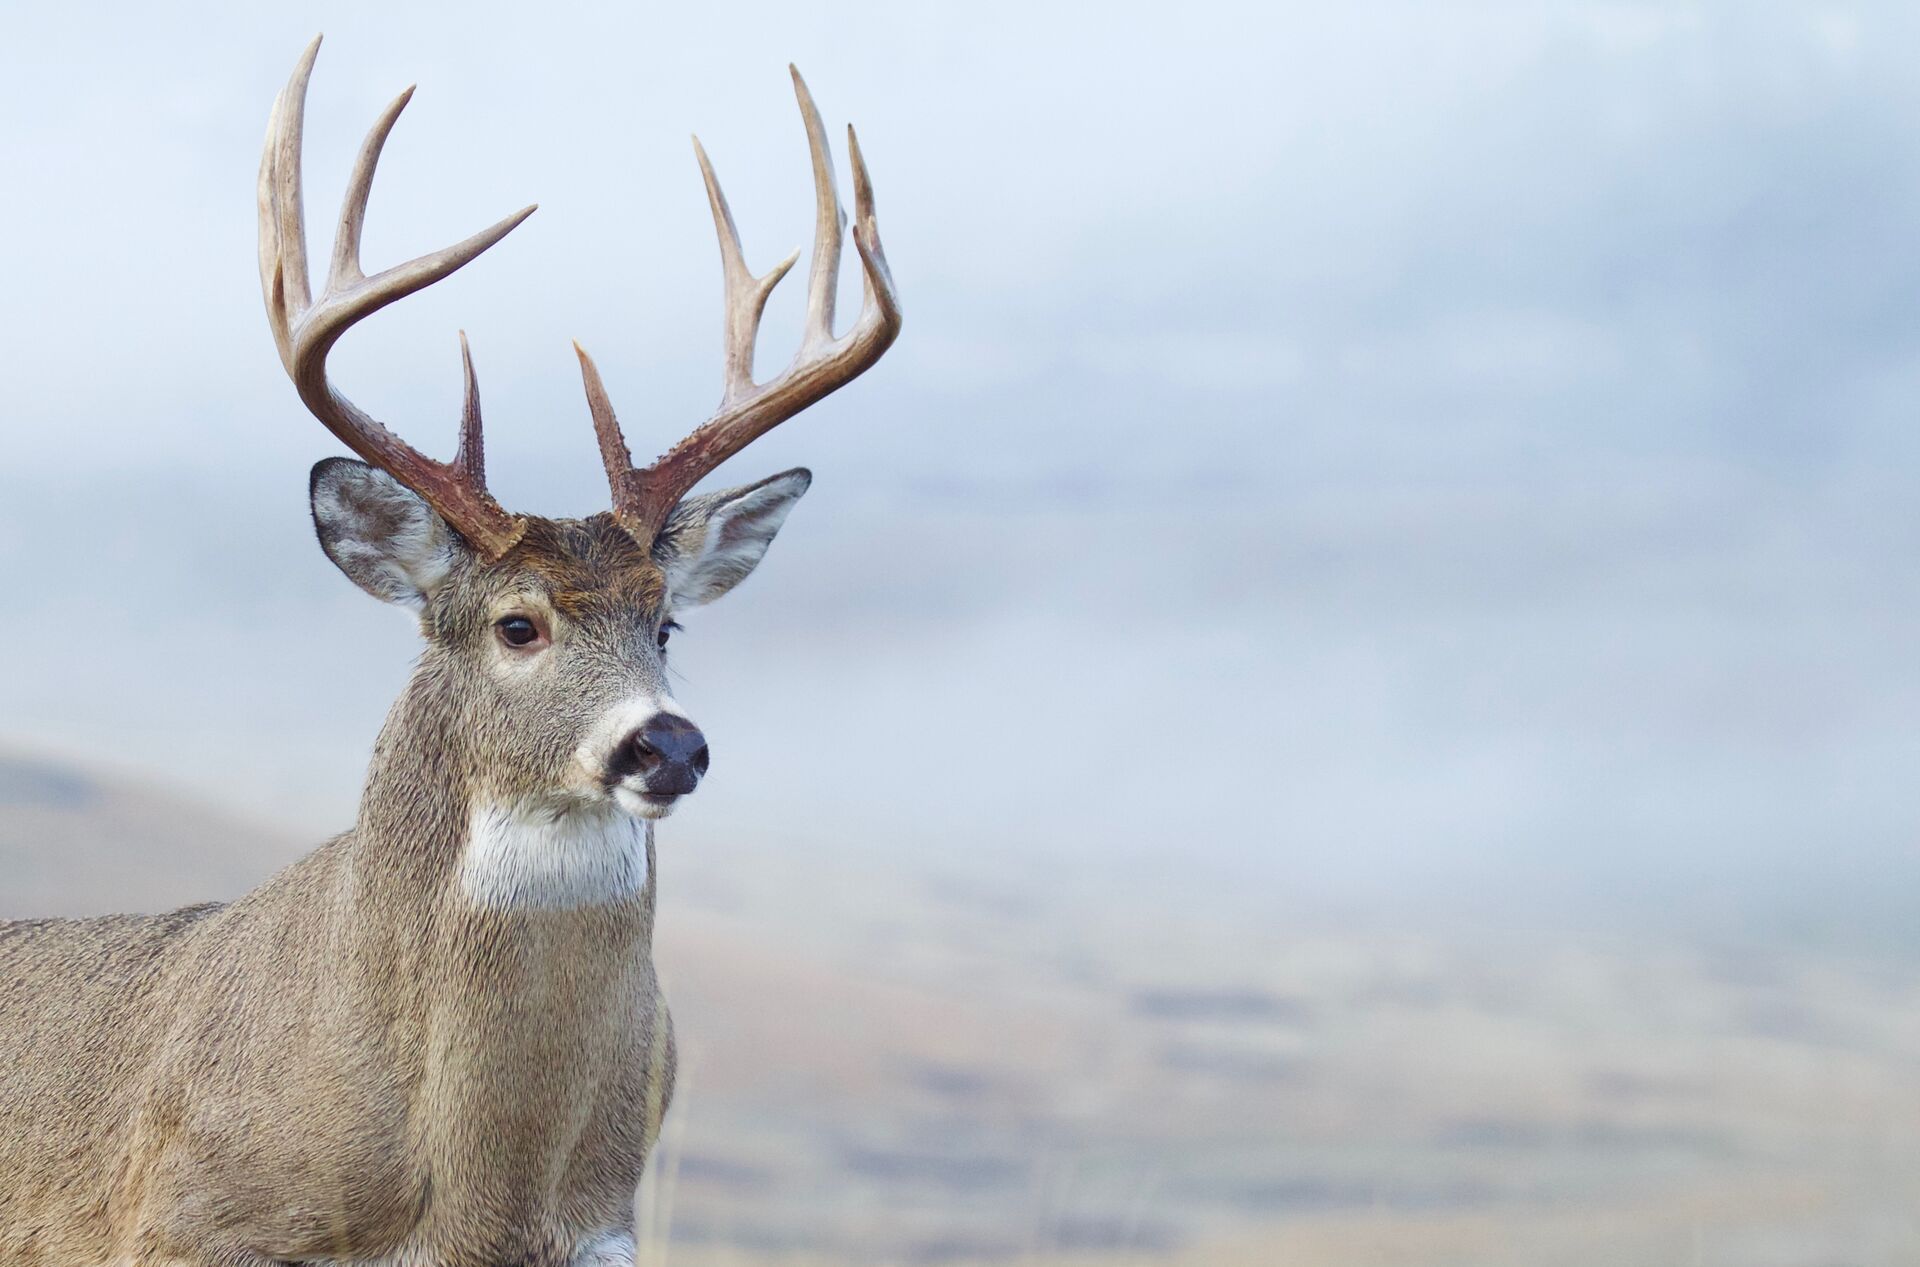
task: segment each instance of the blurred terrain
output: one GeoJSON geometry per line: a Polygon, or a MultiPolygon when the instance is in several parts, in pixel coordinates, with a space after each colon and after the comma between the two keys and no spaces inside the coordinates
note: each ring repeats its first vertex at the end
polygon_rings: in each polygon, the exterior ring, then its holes
{"type": "MultiPolygon", "coordinates": [[[[1471,926],[1332,927],[1265,893],[1219,892],[1205,902],[1144,872],[1083,875],[945,855],[936,867],[893,845],[685,843],[677,819],[662,830],[659,958],[683,1042],[681,1091],[643,1195],[654,1261],[692,1267],[867,1263],[1323,1265],[1723,1264],[1727,1267],[1825,1267],[1916,1262],[1920,1248],[1920,967],[1899,955],[1636,934],[1484,932],[1471,926]]],[[[15,751],[0,757],[0,916],[149,909],[240,892],[301,851],[304,843],[112,775],[15,751]]]]}

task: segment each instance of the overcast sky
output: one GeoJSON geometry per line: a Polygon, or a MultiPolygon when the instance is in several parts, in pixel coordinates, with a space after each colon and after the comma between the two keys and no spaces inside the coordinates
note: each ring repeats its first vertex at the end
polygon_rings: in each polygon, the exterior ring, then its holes
{"type": "MultiPolygon", "coordinates": [[[[569,339],[594,351],[638,449],[669,443],[718,397],[718,265],[687,133],[706,141],[758,269],[808,240],[806,152],[783,68],[800,63],[831,126],[858,123],[908,321],[879,369],[728,465],[732,482],[804,462],[818,480],[758,575],[682,636],[680,697],[714,740],[715,776],[669,833],[860,843],[924,856],[1041,856],[1150,876],[1197,874],[1350,906],[1495,890],[1526,907],[1597,893],[1704,910],[1733,888],[1817,895],[1914,867],[1920,458],[1920,17],[1903,4],[1732,4],[965,5],[483,6],[15,7],[0,19],[1,357],[0,562],[10,589],[0,740],[101,761],[317,835],[347,824],[370,742],[414,652],[409,622],[353,590],[311,544],[305,471],[338,446],[300,407],[274,356],[257,289],[253,188],[267,109],[307,39],[325,29],[307,123],[309,230],[320,258],[353,146],[394,91],[421,85],[384,158],[365,233],[369,269],[448,243],[532,200],[541,211],[478,264],[357,328],[333,358],[342,388],[429,453],[450,453],[459,394],[455,329],[469,331],[482,380],[494,490],[515,510],[582,515],[606,504],[569,339]]],[[[801,288],[789,282],[763,333],[763,372],[792,348],[801,288]]]]}

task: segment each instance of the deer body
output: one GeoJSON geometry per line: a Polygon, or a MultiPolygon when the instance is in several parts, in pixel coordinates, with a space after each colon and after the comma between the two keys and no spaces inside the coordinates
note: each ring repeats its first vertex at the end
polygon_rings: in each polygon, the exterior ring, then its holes
{"type": "Polygon", "coordinates": [[[355,826],[236,902],[152,916],[0,924],[0,1262],[10,1267],[268,1267],[304,1261],[426,1267],[581,1267],[632,1259],[632,1194],[673,1091],[673,1037],[650,955],[656,892],[653,828],[707,772],[707,742],[666,689],[665,652],[674,614],[719,598],[755,568],[811,477],[800,469],[725,491],[687,495],[701,477],[754,438],[867,368],[895,337],[899,320],[856,147],[857,237],[868,299],[849,334],[832,336],[832,296],[843,224],[819,119],[796,75],[819,193],[807,336],[792,368],[764,386],[751,382],[752,346],[762,303],[787,265],[753,279],[710,166],[700,154],[727,272],[727,387],[720,411],[649,469],[634,470],[593,362],[579,354],[615,508],[579,521],[507,515],[485,489],[477,391],[469,358],[460,456],[446,465],[423,457],[336,392],[325,376],[325,354],[351,322],[465,264],[526,216],[369,279],[358,266],[359,230],[377,154],[406,94],[375,125],[353,176],[324,294],[309,298],[299,183],[301,112],[317,40],[276,105],[260,182],[262,282],[280,354],[309,408],[368,462],[333,458],[314,467],[311,506],[322,549],[363,590],[417,612],[426,650],[379,736],[355,826]]]}
{"type": "Polygon", "coordinates": [[[0,1060],[17,1073],[0,1113],[0,1261],[30,1267],[85,1263],[260,1263],[305,1260],[568,1264],[585,1247],[629,1229],[632,1189],[672,1090],[672,1032],[651,964],[652,885],[624,901],[565,910],[488,911],[454,901],[380,904],[358,895],[361,868],[379,863],[377,837],[355,832],[336,840],[236,903],[153,918],[68,921],[0,935],[0,964],[8,996],[0,1006],[0,1060]],[[235,969],[241,964],[274,966],[267,981],[235,969]],[[34,1022],[64,996],[56,1025],[34,1022]],[[78,1051],[70,1041],[76,1026],[94,1037],[78,1051]],[[76,1222],[76,1208],[105,1215],[76,1222]]]}
{"type": "Polygon", "coordinates": [[[524,896],[461,882],[477,853],[472,823],[490,817],[483,769],[458,738],[475,730],[443,664],[424,663],[381,734],[358,825],[235,903],[160,915],[3,926],[0,938],[0,1065],[17,1073],[1,1109],[0,1250],[6,1264],[318,1260],[557,1264],[630,1225],[631,1192],[672,1090],[673,1039],[649,954],[655,896],[650,824],[590,806],[555,815],[540,843],[548,853],[573,834],[592,875],[637,878],[638,884],[528,885],[524,896]],[[106,1218],[62,1229],[62,1210],[100,1208],[106,1218]]]}

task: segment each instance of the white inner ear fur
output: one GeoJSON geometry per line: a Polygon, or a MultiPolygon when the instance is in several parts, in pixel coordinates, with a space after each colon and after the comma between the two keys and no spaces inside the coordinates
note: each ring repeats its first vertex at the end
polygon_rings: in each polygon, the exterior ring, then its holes
{"type": "Polygon", "coordinates": [[[791,510],[810,483],[810,475],[798,470],[747,488],[709,495],[682,504],[691,512],[673,526],[675,550],[666,570],[673,606],[696,607],[719,598],[746,577],[761,560],[791,510]]]}
{"type": "Polygon", "coordinates": [[[313,493],[313,512],[325,551],[349,578],[375,596],[418,611],[451,571],[455,556],[453,534],[426,502],[380,470],[342,465],[318,482],[313,493]]]}

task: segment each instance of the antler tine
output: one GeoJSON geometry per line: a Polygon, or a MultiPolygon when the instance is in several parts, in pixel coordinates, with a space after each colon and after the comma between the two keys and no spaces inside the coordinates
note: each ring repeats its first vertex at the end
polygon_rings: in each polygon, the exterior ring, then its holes
{"type": "Polygon", "coordinates": [[[888,344],[897,335],[900,323],[898,300],[878,232],[871,182],[853,125],[848,124],[849,155],[855,183],[854,243],[862,261],[864,285],[861,326],[871,323],[889,331],[885,336],[888,344]]]}
{"type": "Polygon", "coordinates": [[[612,489],[615,519],[644,547],[650,547],[677,502],[712,470],[767,431],[810,406],[871,367],[899,335],[902,315],[878,235],[870,177],[852,129],[848,130],[856,200],[854,238],[863,265],[864,297],[860,318],[846,334],[836,338],[832,330],[845,219],[835,189],[831,158],[819,113],[797,69],[790,68],[808,139],[815,186],[816,222],[808,290],[808,310],[801,345],[786,371],[758,387],[751,381],[754,343],[767,296],[798,256],[791,256],[759,279],[748,272],[731,212],[704,150],[696,138],[695,146],[719,238],[726,308],[724,389],[721,405],[711,417],[644,470],[635,470],[596,369],[584,352],[580,352],[584,382],[612,489]]]}
{"type": "Polygon", "coordinates": [[[696,135],[693,142],[712,212],[722,258],[725,299],[725,385],[723,402],[739,399],[751,391],[754,353],[759,324],[769,295],[797,261],[800,253],[796,250],[758,279],[752,276],[746,265],[736,226],[724,194],[703,146],[696,135]]]}
{"type": "Polygon", "coordinates": [[[803,341],[796,358],[805,358],[831,342],[845,217],[838,199],[832,162],[823,124],[814,101],[796,65],[788,65],[807,136],[815,188],[816,224],[808,282],[808,310],[803,341]]]}
{"type": "Polygon", "coordinates": [[[640,473],[633,468],[630,452],[596,366],[589,355],[576,340],[573,346],[581,367],[583,382],[602,457],[612,488],[616,517],[622,517],[624,509],[637,497],[636,486],[640,473]]]}
{"type": "Polygon", "coordinates": [[[321,41],[317,35],[300,57],[289,80],[277,96],[271,113],[258,183],[260,268],[270,325],[285,368],[293,370],[292,326],[311,303],[304,228],[301,163],[305,97],[309,78],[321,41]]]}
{"type": "Polygon", "coordinates": [[[377,164],[394,124],[414,94],[416,86],[411,84],[389,104],[367,134],[357,155],[344,198],[335,237],[326,290],[330,294],[365,279],[361,264],[361,241],[366,209],[377,164]]]}
{"type": "Polygon", "coordinates": [[[466,332],[462,329],[458,334],[463,368],[464,386],[460,436],[453,467],[475,484],[484,488],[484,446],[478,385],[466,332]]]}
{"type": "Polygon", "coordinates": [[[509,515],[485,489],[477,388],[463,334],[462,345],[467,387],[459,454],[451,464],[427,458],[332,388],[326,376],[326,356],[348,328],[370,314],[449,275],[499,241],[537,208],[530,206],[456,244],[366,277],[360,265],[360,239],[373,176],[386,138],[413,93],[411,87],[386,107],[363,142],[343,202],[325,290],[317,302],[311,299],[302,205],[301,166],[305,94],[320,40],[317,36],[302,56],[271,115],[259,183],[261,273],[270,324],[284,364],[309,410],[354,452],[420,495],[485,558],[494,559],[511,547],[525,530],[525,521],[509,515]]]}

